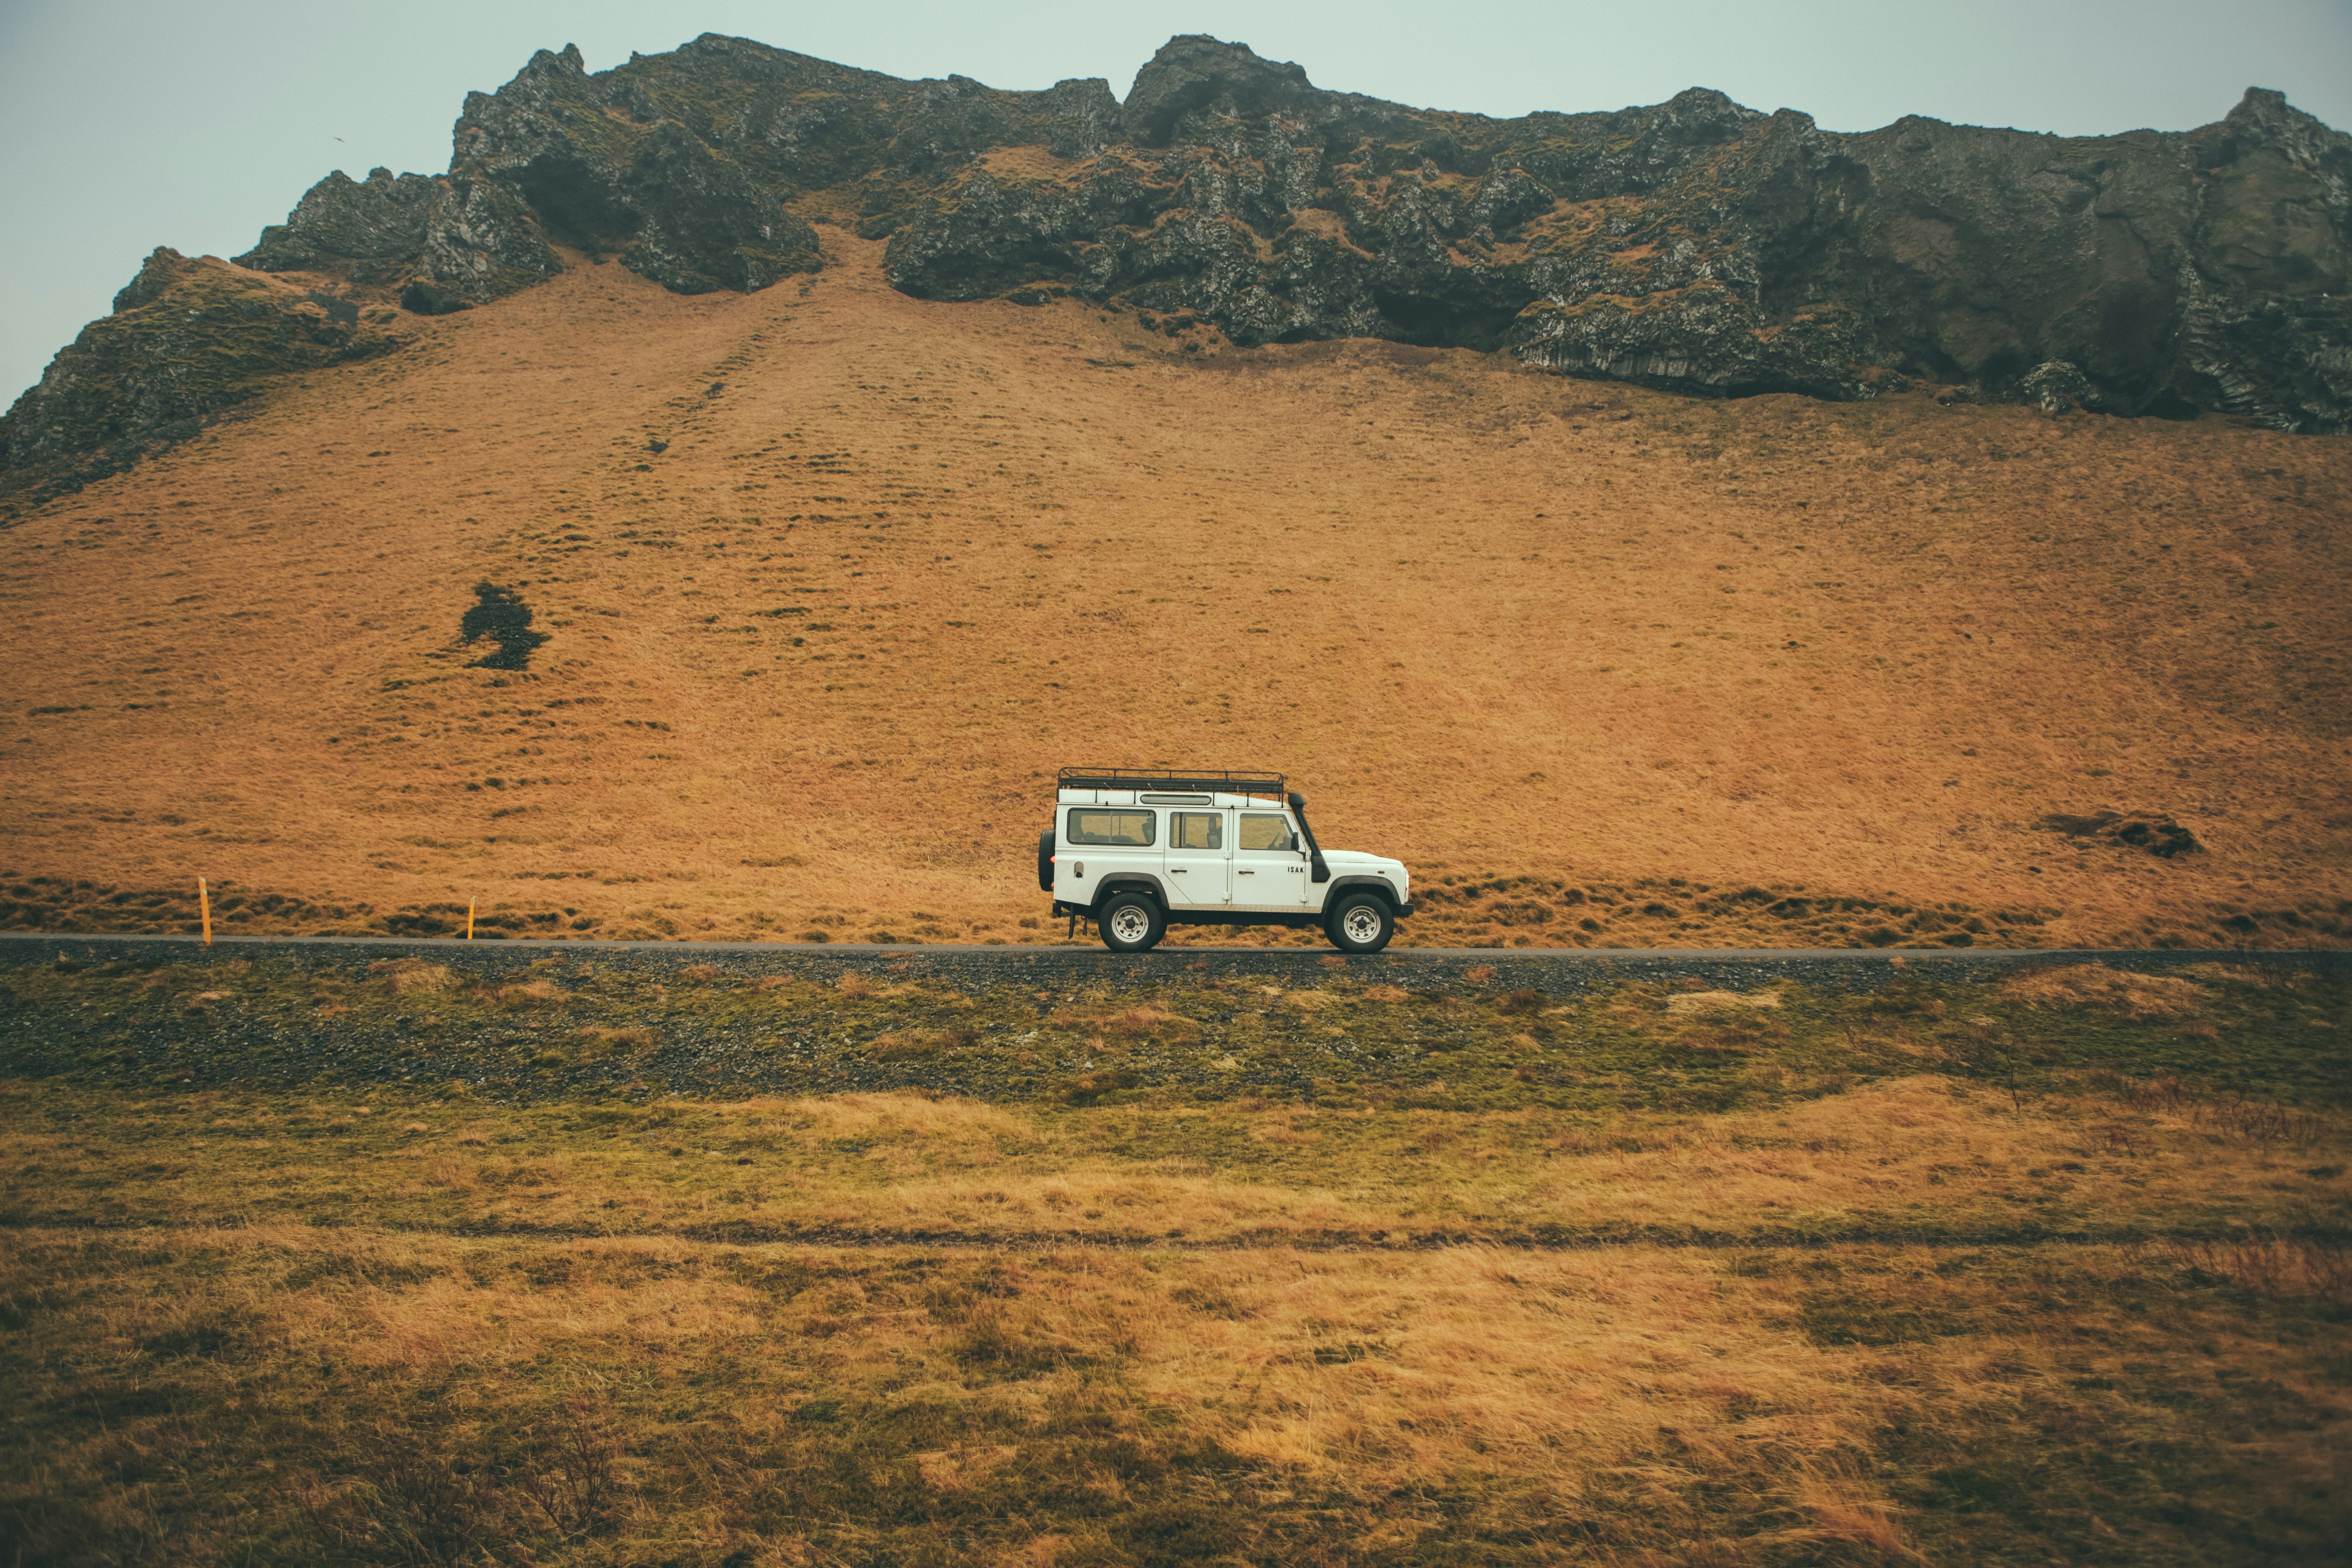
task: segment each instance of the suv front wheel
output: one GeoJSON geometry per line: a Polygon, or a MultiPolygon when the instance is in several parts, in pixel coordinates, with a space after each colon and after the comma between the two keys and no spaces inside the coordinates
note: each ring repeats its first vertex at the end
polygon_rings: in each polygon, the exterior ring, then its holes
{"type": "Polygon", "coordinates": [[[1394,931],[1394,916],[1387,901],[1368,891],[1345,894],[1329,914],[1326,932],[1334,945],[1344,952],[1366,954],[1380,952],[1388,944],[1394,931]]]}
{"type": "Polygon", "coordinates": [[[1113,893],[1100,907],[1094,917],[1104,945],[1114,952],[1143,952],[1157,945],[1164,934],[1166,920],[1156,900],[1145,893],[1125,891],[1113,893]]]}

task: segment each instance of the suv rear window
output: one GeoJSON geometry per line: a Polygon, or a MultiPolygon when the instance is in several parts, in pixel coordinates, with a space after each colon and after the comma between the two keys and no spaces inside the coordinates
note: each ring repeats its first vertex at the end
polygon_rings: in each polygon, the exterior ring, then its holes
{"type": "Polygon", "coordinates": [[[1118,810],[1097,808],[1072,808],[1067,815],[1066,842],[1074,845],[1147,847],[1154,845],[1157,813],[1147,810],[1118,810]]]}
{"type": "Polygon", "coordinates": [[[1223,849],[1223,813],[1176,812],[1172,814],[1171,848],[1192,851],[1212,851],[1223,849]]]}

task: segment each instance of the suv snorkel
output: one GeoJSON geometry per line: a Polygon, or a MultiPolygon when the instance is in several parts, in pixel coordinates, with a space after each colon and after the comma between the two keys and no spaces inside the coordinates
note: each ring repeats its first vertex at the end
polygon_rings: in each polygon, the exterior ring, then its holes
{"type": "Polygon", "coordinates": [[[1301,794],[1292,793],[1287,795],[1287,803],[1296,814],[1302,832],[1306,837],[1310,861],[1310,881],[1317,884],[1328,883],[1330,873],[1306,814],[1306,801],[1301,794]]]}

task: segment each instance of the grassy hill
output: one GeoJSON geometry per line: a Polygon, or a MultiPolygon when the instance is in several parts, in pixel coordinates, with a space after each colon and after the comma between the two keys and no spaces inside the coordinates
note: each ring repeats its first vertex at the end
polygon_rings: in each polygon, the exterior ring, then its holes
{"type": "Polygon", "coordinates": [[[457,316],[401,321],[402,351],[302,375],[195,442],[39,509],[0,537],[10,695],[0,713],[0,920],[21,929],[179,929],[209,876],[227,931],[447,931],[475,900],[496,933],[1049,941],[1029,862],[1059,764],[1271,764],[1311,797],[1324,842],[1402,855],[1427,892],[1406,942],[1485,944],[2342,944],[2352,910],[2352,703],[2340,564],[2352,551],[2352,464],[2342,438],[2281,436],[2214,416],[2181,424],[1938,403],[1927,390],[1848,405],[1780,395],[1713,403],[1546,375],[1479,353],[1369,342],[1184,348],[1077,302],[949,304],[909,300],[882,281],[878,245],[820,226],[834,268],[755,294],[678,297],[609,262],[457,316]]]}

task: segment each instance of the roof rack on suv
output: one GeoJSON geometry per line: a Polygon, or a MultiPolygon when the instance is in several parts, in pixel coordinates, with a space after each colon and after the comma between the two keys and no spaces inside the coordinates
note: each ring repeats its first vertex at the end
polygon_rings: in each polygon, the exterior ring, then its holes
{"type": "Polygon", "coordinates": [[[1147,790],[1158,792],[1203,792],[1283,797],[1286,788],[1284,775],[1265,770],[1223,771],[1074,767],[1058,771],[1058,789],[1147,790]]]}

